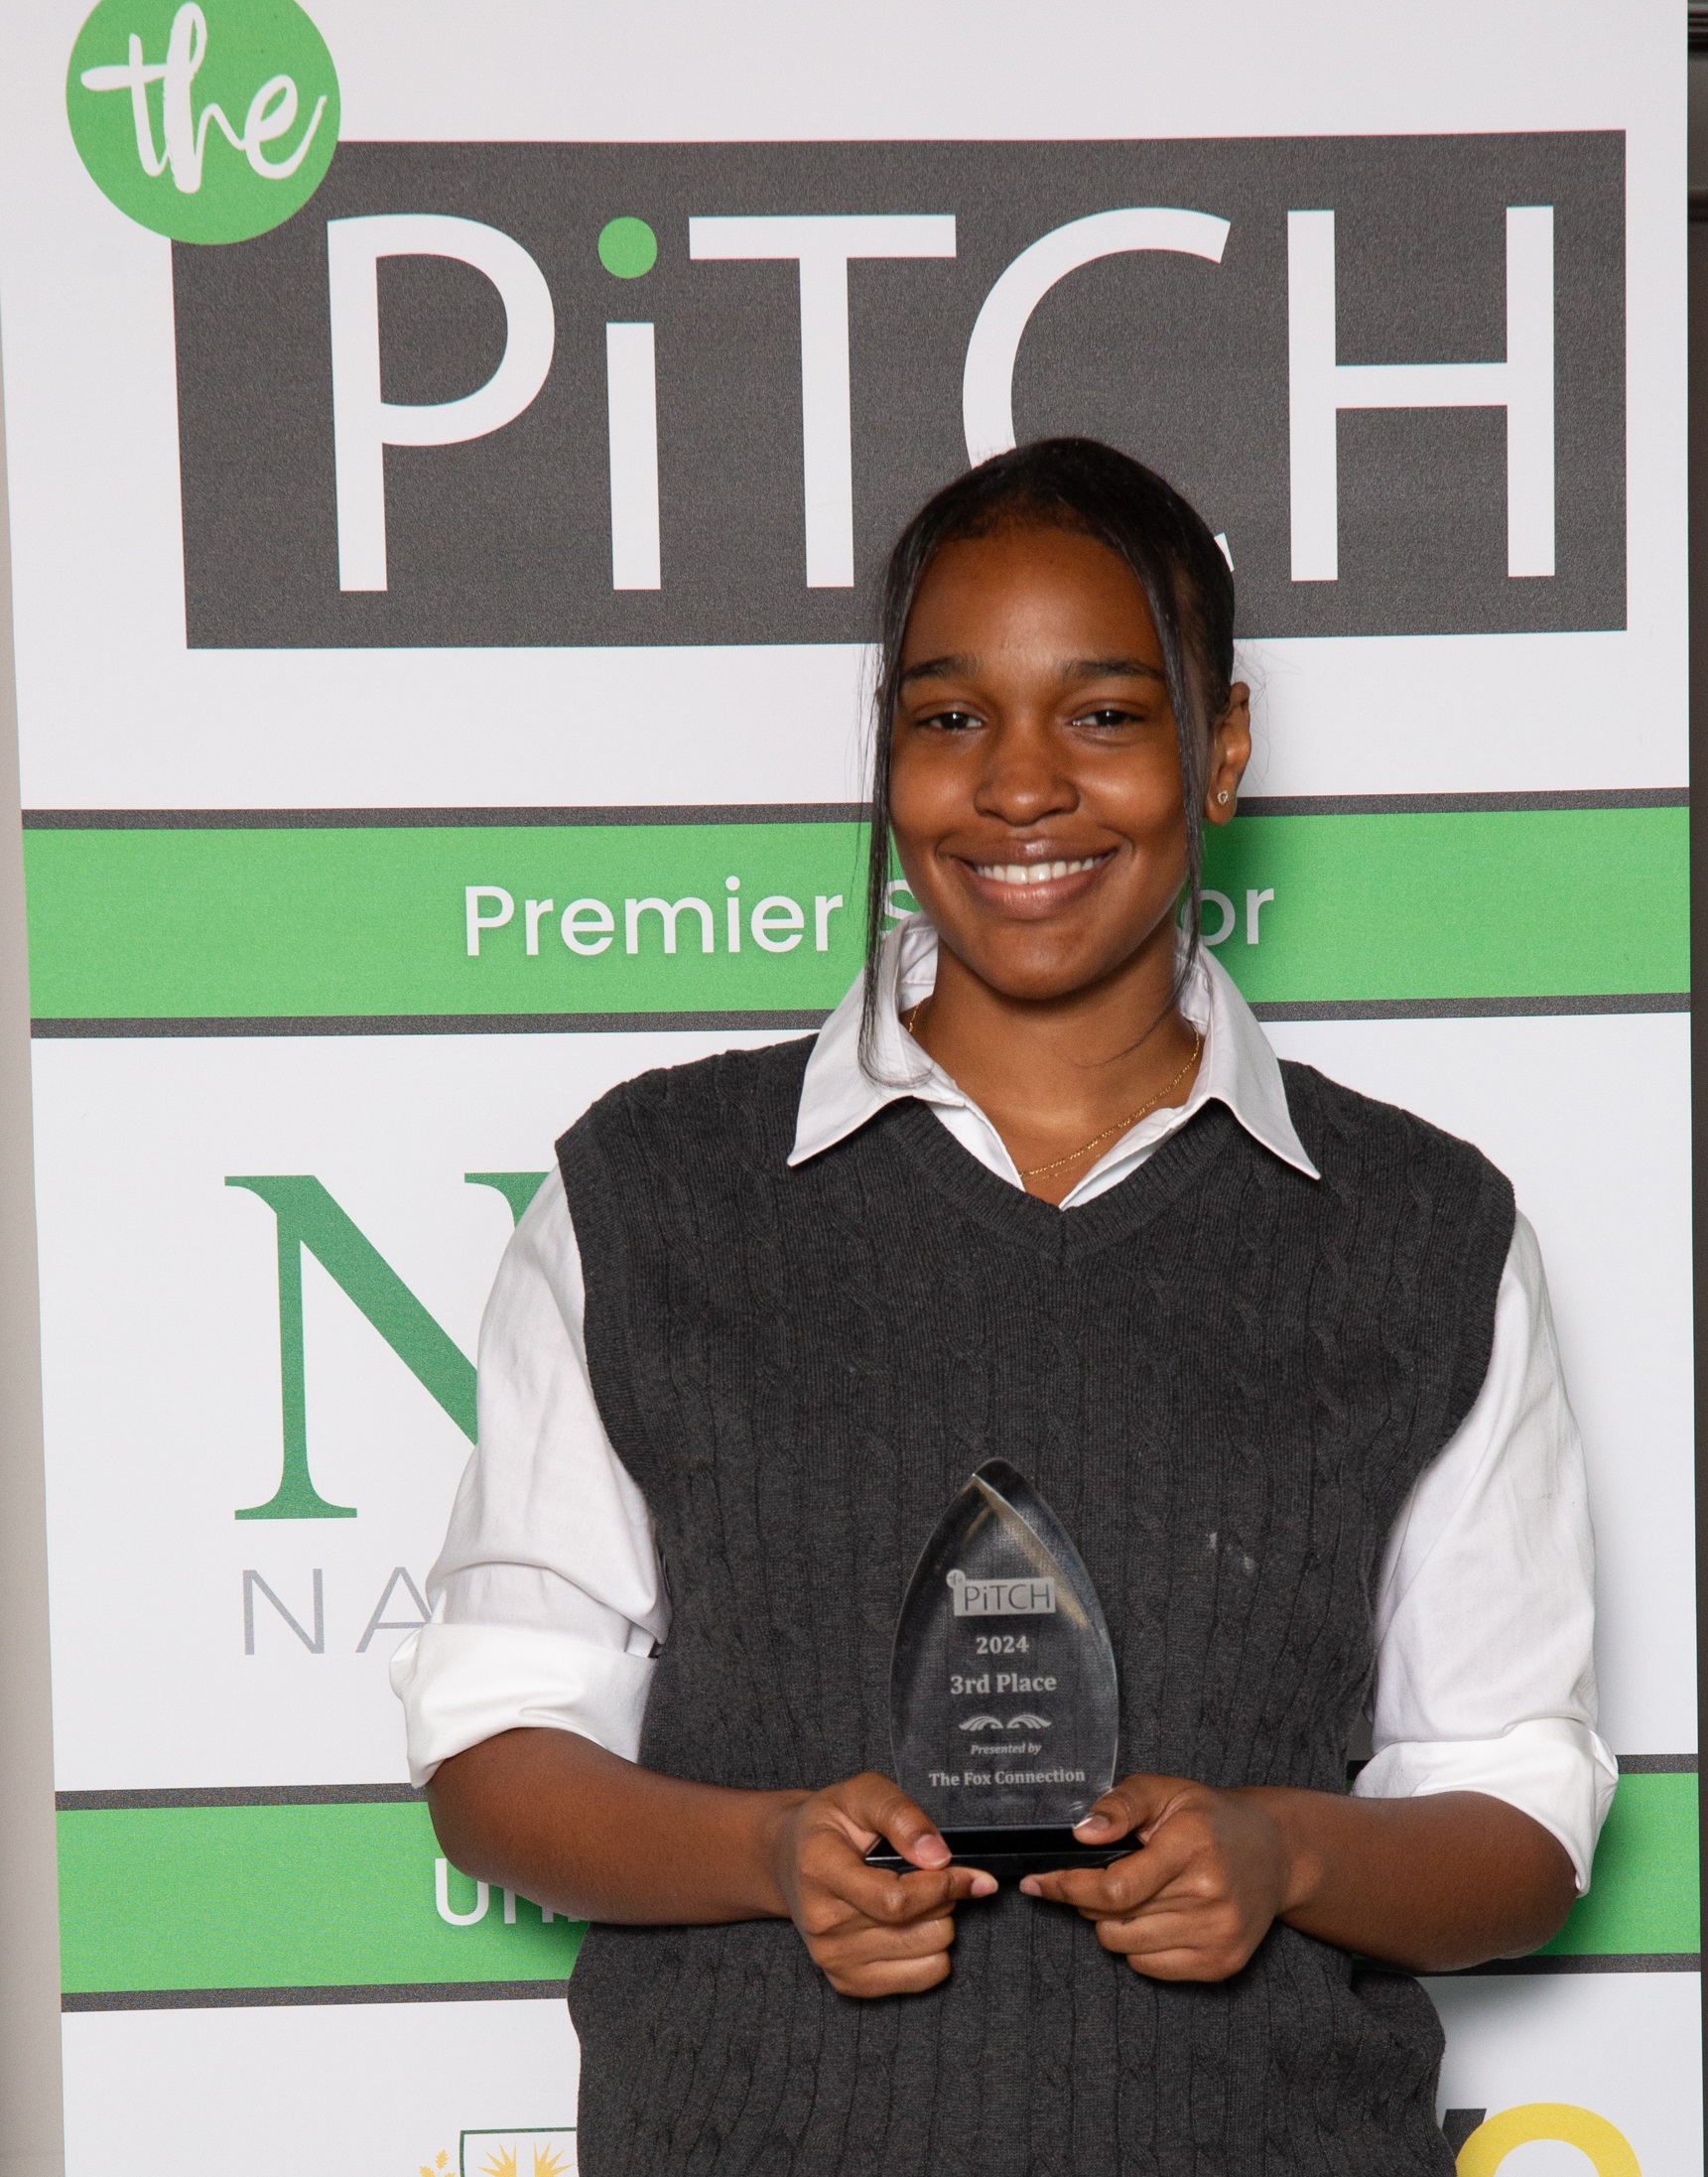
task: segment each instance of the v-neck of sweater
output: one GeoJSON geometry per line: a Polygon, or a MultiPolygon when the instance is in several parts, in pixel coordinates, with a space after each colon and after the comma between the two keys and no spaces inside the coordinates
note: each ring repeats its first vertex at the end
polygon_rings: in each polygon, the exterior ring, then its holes
{"type": "Polygon", "coordinates": [[[926,1103],[912,1099],[890,1106],[874,1123],[937,1194],[987,1230],[1050,1261],[1070,1261],[1130,1236],[1170,1204],[1246,1135],[1222,1104],[1207,1104],[1123,1179],[1089,1202],[1066,1209],[1027,1192],[993,1172],[944,1127],[926,1103]]]}

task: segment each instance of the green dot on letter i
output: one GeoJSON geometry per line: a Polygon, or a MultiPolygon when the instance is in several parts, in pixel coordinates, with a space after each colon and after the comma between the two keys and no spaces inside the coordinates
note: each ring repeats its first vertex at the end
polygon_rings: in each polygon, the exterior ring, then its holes
{"type": "Polygon", "coordinates": [[[604,268],[616,278],[631,279],[641,277],[651,270],[657,259],[658,247],[656,235],[648,223],[638,217],[619,216],[607,222],[597,237],[597,253],[604,268]]]}

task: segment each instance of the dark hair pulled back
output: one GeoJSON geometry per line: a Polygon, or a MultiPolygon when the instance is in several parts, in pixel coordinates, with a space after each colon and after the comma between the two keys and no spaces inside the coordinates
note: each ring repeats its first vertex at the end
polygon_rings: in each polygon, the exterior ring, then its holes
{"type": "Polygon", "coordinates": [[[1187,832],[1186,944],[1176,978],[1176,997],[1198,950],[1202,863],[1202,819],[1211,736],[1226,707],[1233,679],[1235,593],[1232,571],[1216,540],[1192,505],[1158,474],[1100,441],[1058,437],[1025,445],[982,463],[935,494],[908,523],[890,553],[882,586],[867,880],[866,964],[861,1049],[869,1058],[876,1018],[876,957],[886,929],[892,847],[889,808],[893,731],[905,631],[923,579],[937,553],[947,544],[989,535],[1011,524],[1061,528],[1089,535],[1116,553],[1129,568],[1144,593],[1160,645],[1177,736],[1187,832]]]}

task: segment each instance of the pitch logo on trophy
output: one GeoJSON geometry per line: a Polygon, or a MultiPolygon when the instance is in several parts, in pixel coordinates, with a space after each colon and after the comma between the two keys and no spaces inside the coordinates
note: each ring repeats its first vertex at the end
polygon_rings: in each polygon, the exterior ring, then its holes
{"type": "Polygon", "coordinates": [[[178,241],[226,244],[252,239],[281,224],[304,205],[325,177],[337,141],[339,108],[336,68],[318,29],[294,0],[102,0],[85,22],[72,50],[66,89],[68,123],[83,165],[105,196],[130,218],[178,241]]]}
{"type": "Polygon", "coordinates": [[[971,1578],[963,1569],[953,1568],[946,1575],[953,1597],[953,1614],[957,1617],[1054,1614],[1057,1605],[1055,1577],[1046,1575],[1014,1579],[971,1578]]]}

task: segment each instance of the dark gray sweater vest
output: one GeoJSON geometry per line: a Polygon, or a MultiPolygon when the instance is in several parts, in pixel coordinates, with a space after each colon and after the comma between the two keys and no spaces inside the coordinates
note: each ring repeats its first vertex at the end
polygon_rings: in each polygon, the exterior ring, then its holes
{"type": "MultiPolygon", "coordinates": [[[[1122,1770],[1337,1790],[1373,1669],[1372,1602],[1385,1540],[1409,1488],[1466,1415],[1484,1379],[1513,1213],[1510,1185],[1473,1148],[1294,1064],[1283,1067],[1291,1113],[1320,1182],[1285,1165],[1211,1105],[1116,1189],[1065,1214],[985,1170],[919,1103],[896,1103],[832,1152],[788,1169],[807,1041],[653,1072],[603,1097],[558,1146],[585,1270],[591,1377],[611,1441],[654,1512],[675,1610],[645,1714],[642,1762],[670,1774],[744,1788],[814,1787],[888,1762],[887,1678],[893,1621],[918,1551],[953,1494],[986,1458],[1007,1458],[1043,1492],[1077,1543],[1099,1591],[1117,1652],[1122,1770]]],[[[927,1995],[863,2002],[831,1991],[788,1923],[591,1930],[571,1986],[583,2054],[580,2152],[585,2177],[1112,2177],[1384,2176],[1452,2170],[1432,2107],[1442,2034],[1422,1988],[1278,1925],[1236,1978],[1217,1985],[1154,1982],[1102,1950],[1078,1916],[1005,1892],[961,1910],[951,1979],[927,1995]]]]}

